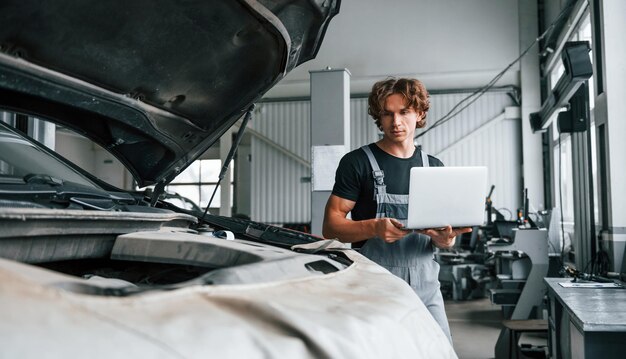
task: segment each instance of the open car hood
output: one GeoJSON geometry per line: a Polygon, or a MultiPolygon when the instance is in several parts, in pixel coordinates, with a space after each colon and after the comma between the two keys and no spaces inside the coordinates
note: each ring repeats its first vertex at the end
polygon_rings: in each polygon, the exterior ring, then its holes
{"type": "Polygon", "coordinates": [[[101,145],[123,162],[141,186],[170,181],[214,143],[243,115],[248,108],[292,69],[316,55],[330,19],[338,13],[340,0],[277,0],[185,1],[151,0],[131,1],[61,0],[45,3],[17,0],[0,1],[0,107],[48,119],[75,130],[101,145]]]}

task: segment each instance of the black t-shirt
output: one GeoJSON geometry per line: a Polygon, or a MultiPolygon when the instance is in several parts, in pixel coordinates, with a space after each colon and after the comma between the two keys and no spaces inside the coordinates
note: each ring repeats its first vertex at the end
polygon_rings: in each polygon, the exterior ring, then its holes
{"type": "MultiPolygon", "coordinates": [[[[356,202],[351,214],[353,220],[361,220],[375,218],[376,214],[376,202],[374,198],[374,181],[372,173],[372,168],[365,152],[359,148],[348,153],[342,158],[336,171],[335,182],[332,192],[336,196],[356,202]]],[[[378,163],[380,169],[384,171],[384,182],[386,186],[386,192],[392,194],[409,194],[409,176],[411,167],[422,167],[421,153],[416,150],[411,158],[404,159],[393,156],[380,149],[376,144],[372,143],[369,147],[378,163]]],[[[433,156],[429,156],[429,166],[434,167],[444,166],[442,162],[433,156]]]]}

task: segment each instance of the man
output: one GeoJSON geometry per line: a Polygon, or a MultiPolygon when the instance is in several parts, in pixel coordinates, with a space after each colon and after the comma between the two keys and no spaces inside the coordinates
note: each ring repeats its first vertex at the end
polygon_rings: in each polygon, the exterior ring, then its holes
{"type": "Polygon", "coordinates": [[[409,175],[411,167],[428,166],[443,166],[441,161],[418,150],[414,143],[415,129],[424,127],[429,104],[428,93],[423,84],[415,79],[391,78],[374,84],[368,100],[368,111],[383,134],[382,139],[347,154],[343,157],[336,172],[335,185],[326,206],[322,235],[327,238],[336,238],[343,242],[352,243],[354,248],[360,248],[361,253],[406,281],[419,296],[447,336],[451,338],[438,281],[439,265],[434,261],[433,246],[448,248],[454,244],[456,235],[472,230],[468,228],[453,229],[449,226],[442,229],[429,229],[421,231],[411,231],[404,229],[408,205],[409,175]],[[351,212],[351,219],[346,218],[351,212]]]}

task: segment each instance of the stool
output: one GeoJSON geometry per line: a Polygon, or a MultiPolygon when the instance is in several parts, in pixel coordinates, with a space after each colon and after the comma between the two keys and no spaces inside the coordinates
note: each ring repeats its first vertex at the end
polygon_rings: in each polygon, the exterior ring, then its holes
{"type": "Polygon", "coordinates": [[[548,327],[547,320],[531,319],[533,320],[505,320],[502,322],[504,327],[509,330],[509,358],[519,358],[518,342],[520,334],[527,332],[543,332],[547,333],[548,327]]]}

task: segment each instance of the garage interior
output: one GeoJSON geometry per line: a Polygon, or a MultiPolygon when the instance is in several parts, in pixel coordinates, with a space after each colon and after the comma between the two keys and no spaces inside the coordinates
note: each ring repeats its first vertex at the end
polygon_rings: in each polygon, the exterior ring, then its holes
{"type": "MultiPolygon", "coordinates": [[[[430,92],[431,107],[426,128],[417,131],[416,144],[448,166],[487,166],[490,187],[485,189],[485,224],[458,239],[454,249],[437,251],[436,258],[441,266],[440,280],[457,355],[462,358],[550,357],[554,358],[621,357],[618,350],[626,348],[626,294],[619,292],[614,297],[604,296],[601,289],[565,288],[559,284],[566,275],[588,280],[603,279],[606,274],[618,284],[626,278],[626,170],[626,120],[626,44],[620,35],[626,32],[626,2],[618,0],[395,0],[389,3],[373,0],[342,0],[340,13],[331,23],[317,57],[293,70],[257,103],[235,158],[209,205],[210,200],[240,123],[168,185],[165,191],[174,205],[206,207],[214,214],[247,218],[321,236],[324,206],[332,188],[336,166],[342,155],[382,137],[367,112],[367,95],[373,83],[389,76],[419,78],[430,92]],[[541,229],[527,238],[501,243],[513,227],[541,229]],[[594,312],[589,318],[580,314],[594,312]]],[[[132,176],[113,155],[81,135],[34,117],[0,113],[0,120],[13,125],[111,185],[127,190],[152,190],[137,187],[132,176]]]]}

